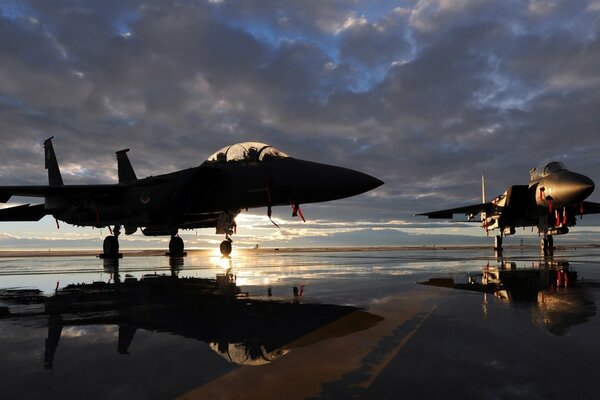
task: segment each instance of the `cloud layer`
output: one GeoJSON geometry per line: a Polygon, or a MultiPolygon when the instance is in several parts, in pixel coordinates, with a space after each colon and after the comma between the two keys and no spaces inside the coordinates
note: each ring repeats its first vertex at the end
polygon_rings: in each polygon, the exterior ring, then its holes
{"type": "Polygon", "coordinates": [[[337,222],[366,221],[416,223],[413,213],[478,201],[481,171],[487,173],[488,195],[502,192],[507,185],[527,182],[529,169],[548,160],[559,160],[599,182],[600,89],[600,1],[546,1],[422,0],[418,1],[349,1],[315,2],[298,1],[116,2],[3,2],[0,6],[0,158],[0,184],[45,183],[41,142],[52,135],[67,183],[111,182],[116,179],[114,151],[127,147],[139,177],[199,165],[210,153],[230,143],[251,140],[267,142],[296,157],[341,165],[367,172],[387,182],[380,190],[355,198],[309,208],[309,217],[337,222]]]}

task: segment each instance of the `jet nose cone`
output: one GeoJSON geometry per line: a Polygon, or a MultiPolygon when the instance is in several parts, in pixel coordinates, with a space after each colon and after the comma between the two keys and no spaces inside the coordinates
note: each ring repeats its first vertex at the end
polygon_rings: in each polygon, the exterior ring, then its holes
{"type": "Polygon", "coordinates": [[[571,173],[564,178],[564,183],[556,187],[555,199],[561,204],[566,205],[580,202],[586,199],[595,189],[595,183],[587,176],[575,173],[571,173]]]}
{"type": "Polygon", "coordinates": [[[579,190],[583,199],[587,198],[593,192],[595,188],[595,184],[594,183],[591,179],[587,177],[582,175],[582,178],[579,184],[579,190]]]}
{"type": "Polygon", "coordinates": [[[370,175],[351,169],[330,165],[298,160],[288,161],[290,166],[285,173],[288,177],[296,177],[290,180],[293,184],[289,185],[291,197],[298,203],[309,203],[334,200],[353,196],[367,192],[381,186],[384,182],[370,175]]]}
{"type": "Polygon", "coordinates": [[[367,174],[358,172],[360,176],[357,180],[358,185],[357,185],[360,190],[360,194],[374,189],[384,184],[384,182],[379,179],[367,174]]]}
{"type": "Polygon", "coordinates": [[[330,177],[325,181],[329,189],[324,191],[324,194],[328,192],[328,195],[333,198],[343,198],[361,194],[369,191],[381,186],[384,182],[370,175],[354,170],[343,168],[336,167],[323,172],[330,177]]]}

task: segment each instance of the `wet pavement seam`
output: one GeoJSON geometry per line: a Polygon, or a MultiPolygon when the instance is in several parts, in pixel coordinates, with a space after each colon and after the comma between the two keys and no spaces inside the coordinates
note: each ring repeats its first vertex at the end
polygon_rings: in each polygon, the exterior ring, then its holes
{"type": "Polygon", "coordinates": [[[437,308],[435,304],[430,310],[417,313],[414,317],[395,328],[391,334],[382,338],[373,349],[361,362],[360,367],[350,373],[346,374],[339,381],[322,384],[323,390],[318,396],[310,399],[339,399],[362,398],[368,388],[377,378],[379,374],[398,353],[419,329],[422,325],[437,308]]]}

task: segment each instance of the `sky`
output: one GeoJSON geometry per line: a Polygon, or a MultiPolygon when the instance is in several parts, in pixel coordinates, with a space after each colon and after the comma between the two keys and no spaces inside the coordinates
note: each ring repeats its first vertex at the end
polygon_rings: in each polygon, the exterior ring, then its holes
{"type": "MultiPolygon", "coordinates": [[[[282,229],[277,229],[266,219],[266,210],[256,209],[239,215],[237,241],[241,246],[386,245],[466,241],[481,243],[490,241],[476,224],[432,222],[413,214],[479,202],[481,195],[481,174],[485,172],[487,196],[501,194],[510,184],[527,184],[529,169],[555,159],[600,183],[600,1],[507,0],[321,1],[14,1],[0,1],[0,185],[46,184],[42,142],[52,135],[65,184],[117,182],[115,151],[130,147],[129,156],[139,178],[199,165],[217,149],[236,142],[257,141],[268,143],[294,157],[354,168],[383,180],[386,184],[371,192],[344,200],[302,207],[308,223],[297,222],[286,208],[274,208],[274,217],[282,229]]],[[[74,247],[99,248],[107,230],[68,227],[46,216],[40,223],[1,223],[0,247],[74,247]]],[[[589,216],[574,230],[570,240],[600,240],[600,217],[589,216]]],[[[211,247],[223,240],[210,229],[182,233],[188,247],[211,247]]],[[[120,239],[122,247],[165,247],[168,239],[145,238],[140,233],[120,239]]],[[[13,199],[11,204],[36,203],[37,199],[13,199]]],[[[589,200],[600,201],[597,192],[589,200]]]]}

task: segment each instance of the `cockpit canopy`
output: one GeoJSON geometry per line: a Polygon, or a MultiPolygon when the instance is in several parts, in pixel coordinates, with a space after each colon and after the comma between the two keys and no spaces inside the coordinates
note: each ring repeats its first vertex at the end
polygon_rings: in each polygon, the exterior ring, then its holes
{"type": "Polygon", "coordinates": [[[290,157],[285,153],[271,146],[263,143],[255,142],[243,142],[224,147],[210,156],[207,161],[210,162],[226,163],[231,162],[261,162],[290,157]]]}
{"type": "Polygon", "coordinates": [[[542,167],[533,168],[530,172],[531,180],[541,178],[558,171],[567,170],[564,164],[560,162],[553,161],[549,163],[542,167]]]}

